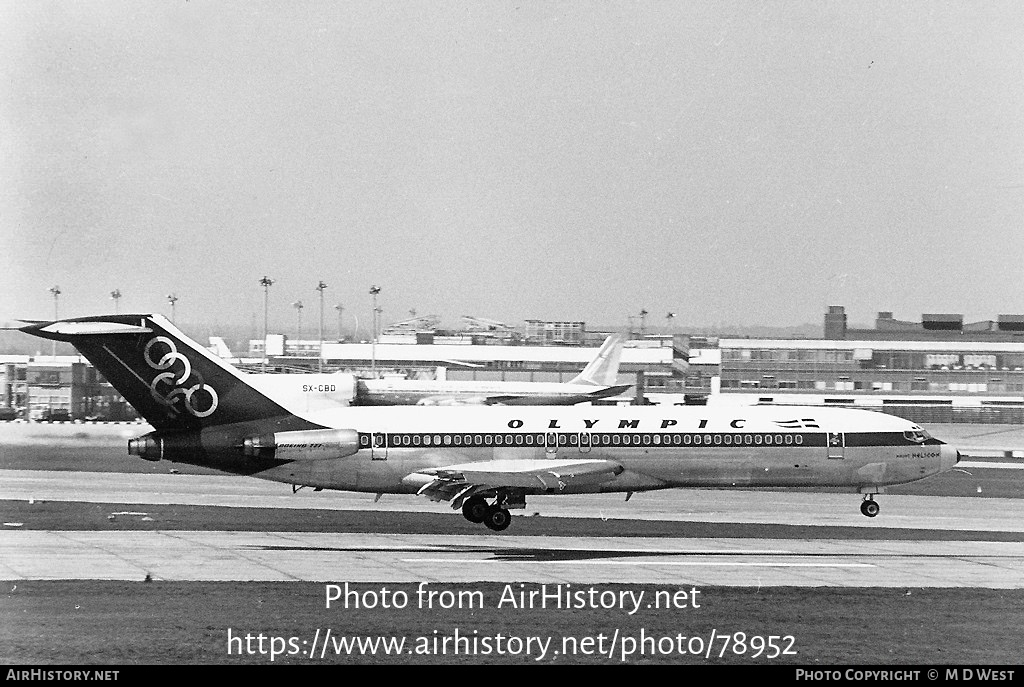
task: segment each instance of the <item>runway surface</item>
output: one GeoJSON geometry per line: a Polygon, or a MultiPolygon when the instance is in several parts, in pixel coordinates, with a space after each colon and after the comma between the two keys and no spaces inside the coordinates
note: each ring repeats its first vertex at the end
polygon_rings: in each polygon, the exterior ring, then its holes
{"type": "MultiPolygon", "coordinates": [[[[703,522],[769,523],[812,526],[827,525],[952,530],[990,530],[1024,532],[1024,499],[1002,498],[959,498],[950,500],[949,496],[884,494],[877,497],[883,511],[876,519],[866,518],[859,513],[860,495],[852,493],[830,493],[787,490],[757,491],[677,489],[634,494],[628,502],[623,494],[543,496],[530,496],[525,512],[527,516],[703,522]]],[[[146,504],[176,504],[252,508],[358,510],[372,513],[401,512],[452,513],[448,506],[415,496],[383,495],[378,502],[373,494],[302,489],[294,493],[288,485],[253,478],[224,475],[142,474],[68,471],[0,470],[0,500],[146,504]]],[[[999,469],[994,471],[1017,481],[1024,481],[1024,475],[999,469]]],[[[974,484],[975,477],[961,472],[965,481],[974,484]]]]}
{"type": "Polygon", "coordinates": [[[927,587],[1024,588],[1024,499],[894,495],[879,496],[883,512],[873,520],[860,515],[858,494],[748,491],[675,490],[635,495],[628,503],[622,495],[537,497],[505,533],[492,533],[479,525],[453,536],[449,523],[464,531],[469,524],[445,506],[412,496],[386,496],[375,504],[372,495],[302,490],[294,495],[287,485],[240,477],[168,474],[161,475],[0,470],[0,502],[18,504],[18,517],[29,520],[33,507],[66,504],[67,528],[32,529],[32,523],[5,522],[0,533],[0,579],[161,580],[419,582],[521,581],[526,582],[616,582],[746,586],[927,587]],[[72,506],[81,502],[105,504],[111,524],[149,517],[147,510],[168,504],[238,510],[255,531],[191,528],[136,530],[76,530],[72,506]],[[365,521],[365,532],[355,524],[342,532],[304,532],[303,521],[325,511],[345,511],[365,521]],[[296,527],[259,532],[259,511],[285,511],[296,527]],[[427,523],[420,532],[388,533],[388,520],[419,515],[427,523]],[[730,537],[686,536],[696,523],[732,524],[730,537]],[[629,536],[601,536],[622,521],[630,522],[629,536]],[[528,534],[540,523],[564,536],[528,534]],[[674,523],[680,536],[663,531],[674,523]],[[658,536],[648,535],[655,525],[662,527],[658,536]]]}
{"type": "Polygon", "coordinates": [[[89,579],[142,581],[147,575],[156,580],[191,581],[265,581],[432,582],[463,583],[497,581],[584,583],[613,582],[734,586],[940,587],[1021,588],[1024,584],[1024,543],[884,540],[670,539],[575,537],[569,542],[559,537],[411,535],[165,531],[137,532],[5,532],[0,541],[0,579],[89,579]]]}

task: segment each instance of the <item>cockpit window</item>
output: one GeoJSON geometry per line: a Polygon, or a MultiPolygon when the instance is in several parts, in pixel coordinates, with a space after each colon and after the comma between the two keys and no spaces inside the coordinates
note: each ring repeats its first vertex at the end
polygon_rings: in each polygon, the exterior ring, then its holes
{"type": "Polygon", "coordinates": [[[916,443],[924,443],[929,437],[927,432],[918,428],[919,429],[907,430],[903,432],[904,437],[909,441],[916,443]]]}

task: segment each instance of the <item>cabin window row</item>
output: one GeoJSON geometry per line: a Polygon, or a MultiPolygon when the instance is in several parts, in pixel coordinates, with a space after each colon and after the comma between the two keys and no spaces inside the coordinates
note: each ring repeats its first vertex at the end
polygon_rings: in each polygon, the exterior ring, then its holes
{"type": "Polygon", "coordinates": [[[361,435],[360,444],[364,447],[372,447],[397,447],[464,446],[523,446],[527,447],[578,446],[586,447],[607,446],[704,446],[710,445],[741,446],[769,446],[802,445],[805,439],[801,434],[733,433],[517,433],[491,434],[385,434],[361,435]]]}

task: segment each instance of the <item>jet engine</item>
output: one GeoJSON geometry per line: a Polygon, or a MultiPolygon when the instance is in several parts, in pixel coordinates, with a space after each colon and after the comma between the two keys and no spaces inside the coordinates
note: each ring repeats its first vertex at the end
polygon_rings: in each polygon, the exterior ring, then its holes
{"type": "Polygon", "coordinates": [[[351,429],[322,429],[279,432],[246,438],[243,444],[243,454],[252,457],[271,458],[279,460],[318,460],[340,458],[352,455],[359,450],[359,432],[351,429]]]}

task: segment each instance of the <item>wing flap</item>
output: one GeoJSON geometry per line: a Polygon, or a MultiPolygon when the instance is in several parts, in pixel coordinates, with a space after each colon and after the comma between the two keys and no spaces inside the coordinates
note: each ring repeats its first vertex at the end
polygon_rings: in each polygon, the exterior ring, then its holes
{"type": "Polygon", "coordinates": [[[435,395],[422,398],[416,402],[416,405],[425,406],[451,406],[474,405],[483,405],[487,404],[487,398],[483,396],[461,397],[449,395],[435,395]]]}
{"type": "Polygon", "coordinates": [[[448,490],[449,486],[470,484],[488,488],[511,487],[551,490],[561,490],[570,485],[601,483],[612,479],[625,470],[619,463],[605,460],[525,460],[500,459],[496,460],[459,464],[425,470],[407,477],[408,481],[422,483],[419,493],[426,495],[452,493],[445,501],[458,496],[458,489],[448,490]]]}

